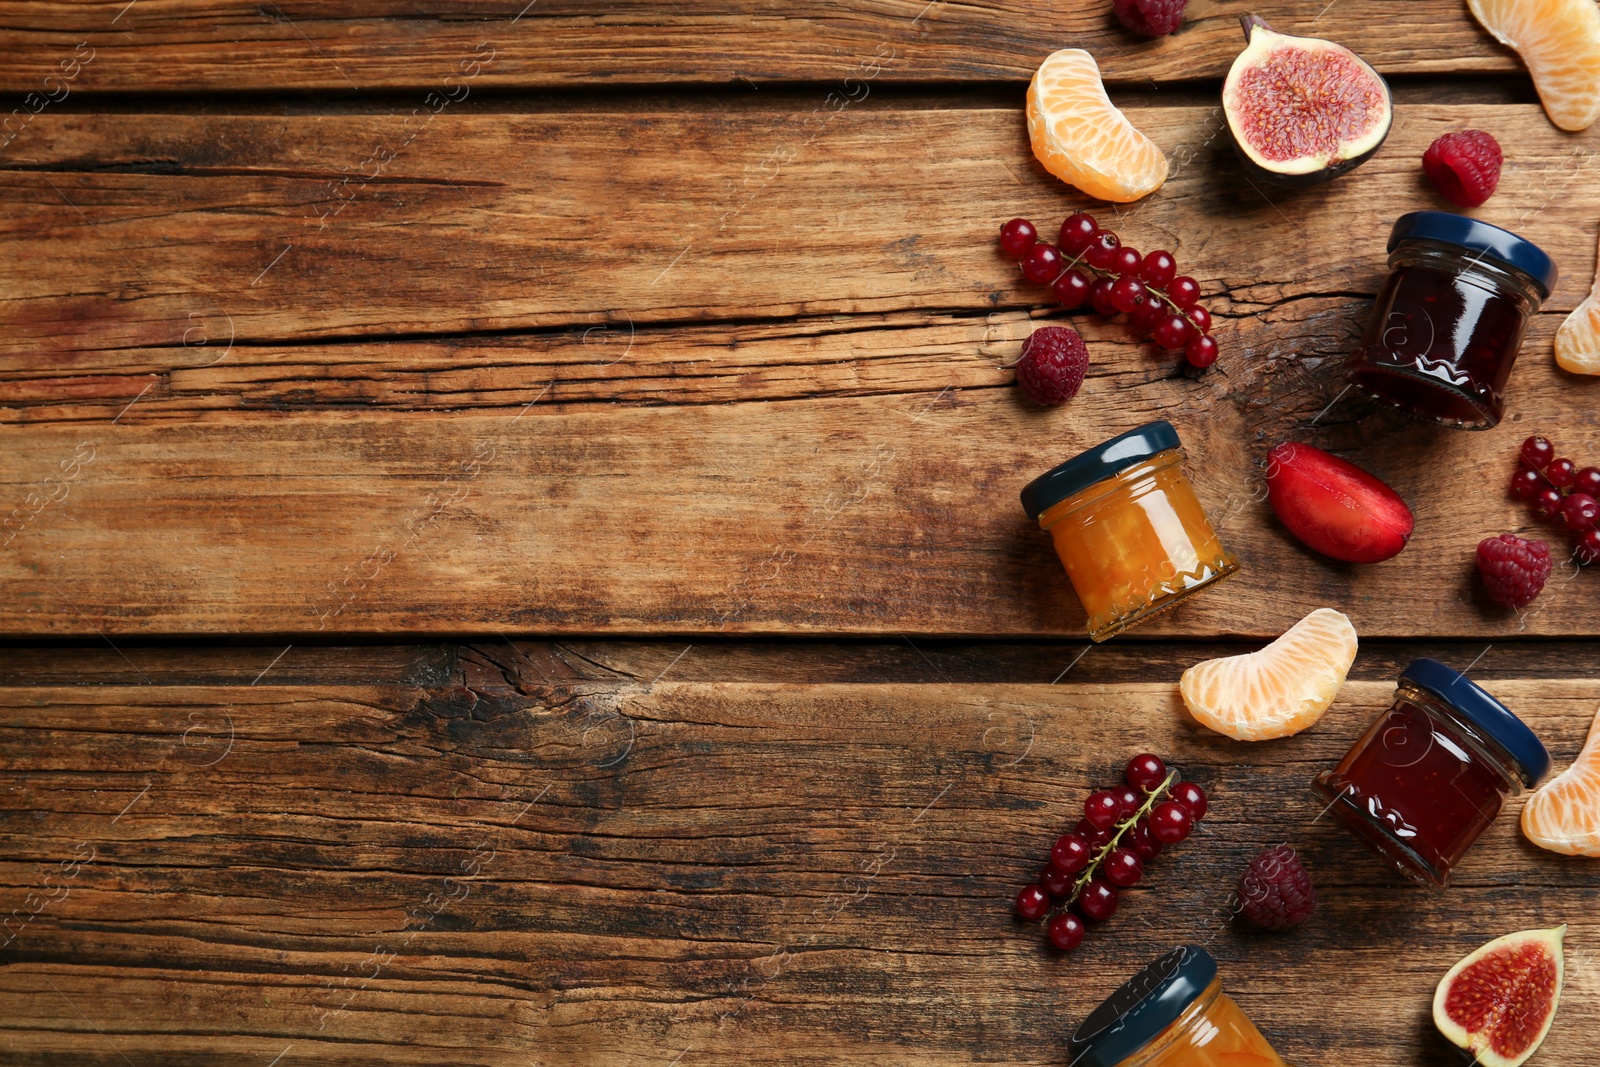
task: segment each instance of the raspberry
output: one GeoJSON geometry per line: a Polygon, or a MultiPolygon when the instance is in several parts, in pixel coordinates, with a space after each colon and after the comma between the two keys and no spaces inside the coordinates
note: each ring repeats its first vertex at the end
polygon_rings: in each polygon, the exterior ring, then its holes
{"type": "Polygon", "coordinates": [[[1433,142],[1423,156],[1423,169],[1429,180],[1442,195],[1459,206],[1474,207],[1481,205],[1492,195],[1498,184],[1503,157],[1502,150],[1493,136],[1481,130],[1463,130],[1442,135],[1433,142]]]}
{"type": "Polygon", "coordinates": [[[1298,925],[1310,917],[1316,909],[1315,892],[1308,875],[1294,850],[1286,844],[1261,852],[1251,863],[1240,879],[1237,894],[1240,913],[1249,923],[1268,929],[1282,929],[1298,925]]]}
{"type": "Polygon", "coordinates": [[[1081,387],[1089,361],[1087,350],[1080,335],[1070,328],[1051,326],[1034,331],[1023,344],[1022,355],[1015,368],[1017,381],[1026,395],[1037,404],[1051,406],[1062,404],[1071,399],[1081,387]]]}
{"type": "Polygon", "coordinates": [[[1515,609],[1527,606],[1540,594],[1551,572],[1553,564],[1549,544],[1543,541],[1528,540],[1506,532],[1497,538],[1486,538],[1478,545],[1476,559],[1478,568],[1488,593],[1495,602],[1507,608],[1515,609]]]}
{"type": "Polygon", "coordinates": [[[1119,22],[1134,33],[1151,37],[1164,36],[1177,30],[1182,23],[1187,0],[1113,0],[1113,10],[1119,22]]]}

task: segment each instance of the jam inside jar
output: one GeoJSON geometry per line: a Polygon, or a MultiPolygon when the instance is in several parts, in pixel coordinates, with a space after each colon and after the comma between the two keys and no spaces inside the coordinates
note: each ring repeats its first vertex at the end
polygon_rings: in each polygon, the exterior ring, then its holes
{"type": "Polygon", "coordinates": [[[1072,1038],[1070,1062],[1076,1067],[1289,1067],[1233,1000],[1222,992],[1215,959],[1202,948],[1193,945],[1173,950],[1151,964],[1109,997],[1086,1019],[1072,1038]]]}
{"type": "Polygon", "coordinates": [[[1517,356],[1528,319],[1537,312],[1555,284],[1558,271],[1548,255],[1528,241],[1498,227],[1450,213],[1425,211],[1402,215],[1394,225],[1388,245],[1390,272],[1382,285],[1360,343],[1347,366],[1347,378],[1362,391],[1424,419],[1459,428],[1488,429],[1499,423],[1504,413],[1504,391],[1517,356]]]}
{"type": "Polygon", "coordinates": [[[1423,884],[1443,887],[1466,852],[1496,818],[1508,798],[1537,783],[1549,769],[1551,759],[1536,735],[1500,702],[1466,678],[1434,660],[1415,660],[1402,674],[1393,705],[1374,721],[1333,770],[1320,773],[1312,786],[1331,807],[1333,815],[1399,872],[1423,884]]]}
{"type": "Polygon", "coordinates": [[[1236,572],[1239,564],[1221,545],[1182,469],[1179,437],[1169,422],[1153,422],[1100,444],[1035,479],[1021,492],[1024,509],[1050,534],[1058,557],[1088,615],[1087,628],[1092,640],[1102,641],[1140,620],[1167,609],[1193,593],[1236,572]]]}

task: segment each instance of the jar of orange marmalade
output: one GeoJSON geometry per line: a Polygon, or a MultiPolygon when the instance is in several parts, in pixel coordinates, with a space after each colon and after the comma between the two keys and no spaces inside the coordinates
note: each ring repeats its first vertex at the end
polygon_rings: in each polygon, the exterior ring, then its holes
{"type": "Polygon", "coordinates": [[[1222,993],[1215,960],[1205,949],[1191,945],[1168,952],[1118,989],[1087,1018],[1071,1039],[1070,1062],[1075,1067],[1289,1067],[1231,998],[1222,993]]]}
{"type": "Polygon", "coordinates": [[[1170,422],[1156,421],[1110,439],[1041,475],[1021,491],[1023,509],[1051,536],[1056,551],[1088,616],[1087,629],[1092,640],[1100,642],[1238,570],[1237,560],[1222,547],[1182,469],[1179,437],[1170,422]]]}

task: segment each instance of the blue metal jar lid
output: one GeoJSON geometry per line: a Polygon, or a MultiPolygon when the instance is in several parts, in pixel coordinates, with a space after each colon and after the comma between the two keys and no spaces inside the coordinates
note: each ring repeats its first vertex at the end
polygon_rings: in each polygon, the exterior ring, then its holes
{"type": "Polygon", "coordinates": [[[1033,480],[1021,492],[1022,505],[1029,517],[1034,519],[1055,504],[1100,481],[1157,454],[1180,446],[1178,434],[1168,421],[1154,421],[1110,439],[1066,461],[1033,480]]]}
{"type": "Polygon", "coordinates": [[[1551,756],[1536,734],[1521,720],[1500,702],[1465,676],[1435,660],[1423,658],[1414,661],[1401,673],[1401,678],[1433,694],[1496,741],[1515,761],[1526,785],[1531,788],[1549,772],[1551,756]]]}
{"type": "Polygon", "coordinates": [[[1449,244],[1492,260],[1525,274],[1537,284],[1546,298],[1554,288],[1558,277],[1558,269],[1551,257],[1535,244],[1509,231],[1469,217],[1441,211],[1417,211],[1402,215],[1394,222],[1387,248],[1391,253],[1402,241],[1421,239],[1449,244]]]}
{"type": "Polygon", "coordinates": [[[1123,985],[1090,1014],[1070,1039],[1070,1063],[1075,1067],[1115,1067],[1137,1054],[1177,1020],[1204,992],[1217,975],[1217,962],[1203,947],[1191,945],[1169,951],[1123,985]]]}

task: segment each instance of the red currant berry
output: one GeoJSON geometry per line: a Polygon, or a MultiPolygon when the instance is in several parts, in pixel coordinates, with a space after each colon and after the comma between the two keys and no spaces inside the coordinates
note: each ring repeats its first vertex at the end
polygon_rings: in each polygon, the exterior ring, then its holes
{"type": "Polygon", "coordinates": [[[1548,520],[1558,516],[1561,512],[1563,501],[1562,495],[1557,489],[1547,488],[1539,491],[1535,496],[1533,504],[1533,513],[1539,520],[1548,520]]]}
{"type": "Polygon", "coordinates": [[[1125,820],[1138,812],[1145,802],[1145,797],[1142,792],[1130,786],[1123,785],[1110,790],[1117,798],[1119,805],[1119,820],[1125,820]]]}
{"type": "Polygon", "coordinates": [[[1168,775],[1168,768],[1158,756],[1148,753],[1141,753],[1130,760],[1126,767],[1124,777],[1127,784],[1146,793],[1153,791],[1165,781],[1168,775]]]}
{"type": "Polygon", "coordinates": [[[1574,492],[1567,497],[1562,505],[1562,522],[1568,529],[1578,532],[1592,528],[1600,516],[1600,502],[1586,493],[1574,492]]]}
{"type": "Polygon", "coordinates": [[[1600,498],[1600,468],[1590,466],[1580,469],[1577,473],[1574,485],[1574,491],[1583,493],[1600,498]]]}
{"type": "Polygon", "coordinates": [[[1218,357],[1219,349],[1216,340],[1207,334],[1189,339],[1185,346],[1185,357],[1188,363],[1196,368],[1203,369],[1213,364],[1218,357]]]}
{"type": "Polygon", "coordinates": [[[1097,791],[1090,794],[1084,802],[1085,819],[1097,829],[1106,830],[1114,826],[1118,820],[1120,813],[1120,805],[1116,795],[1108,791],[1097,791]]]}
{"type": "Polygon", "coordinates": [[[1110,298],[1114,283],[1111,278],[1101,277],[1094,282],[1090,291],[1090,304],[1097,313],[1105,317],[1112,317],[1118,313],[1117,309],[1110,298]]]}
{"type": "Polygon", "coordinates": [[[1579,562],[1586,565],[1600,562],[1600,529],[1591,529],[1584,532],[1578,539],[1575,547],[1575,551],[1579,562]]]}
{"type": "Polygon", "coordinates": [[[1078,834],[1064,834],[1058,838],[1051,850],[1051,865],[1058,871],[1067,875],[1076,874],[1086,867],[1092,857],[1092,850],[1088,842],[1078,834]]]}
{"type": "Polygon", "coordinates": [[[1157,805],[1151,813],[1151,832],[1155,838],[1165,844],[1176,844],[1187,838],[1193,829],[1193,818],[1188,809],[1175,801],[1168,800],[1157,805]]]}
{"type": "Polygon", "coordinates": [[[1545,475],[1551,484],[1559,488],[1565,488],[1572,485],[1576,481],[1577,471],[1576,466],[1570,459],[1558,458],[1551,461],[1545,470],[1545,475]]]}
{"type": "Polygon", "coordinates": [[[1085,254],[1088,263],[1097,269],[1109,270],[1114,262],[1121,242],[1115,233],[1101,231],[1089,242],[1085,254]]]}
{"type": "Polygon", "coordinates": [[[1531,436],[1522,444],[1520,456],[1524,463],[1536,470],[1543,470],[1555,457],[1553,445],[1548,439],[1542,436],[1531,436]]]}
{"type": "Polygon", "coordinates": [[[1129,275],[1124,275],[1117,278],[1113,285],[1110,295],[1111,303],[1119,312],[1132,312],[1137,308],[1145,293],[1145,287],[1137,278],[1129,275]]]}
{"type": "Polygon", "coordinates": [[[1084,917],[1096,922],[1108,920],[1115,912],[1118,904],[1118,895],[1114,887],[1106,881],[1097,877],[1088,882],[1075,903],[1078,910],[1084,917]]]}
{"type": "Polygon", "coordinates": [[[1037,884],[1043,887],[1052,898],[1061,899],[1070,896],[1075,884],[1074,876],[1057,871],[1052,865],[1047,865],[1041,873],[1037,884]]]}
{"type": "Polygon", "coordinates": [[[1177,266],[1174,257],[1166,250],[1156,250],[1144,255],[1140,269],[1140,276],[1148,285],[1158,288],[1163,288],[1175,278],[1177,266]]]}
{"type": "Polygon", "coordinates": [[[1051,920],[1047,928],[1048,938],[1054,947],[1065,952],[1070,952],[1082,942],[1086,929],[1085,924],[1078,916],[1069,912],[1063,912],[1051,920]]]}
{"type": "Polygon", "coordinates": [[[1130,887],[1138,883],[1144,874],[1143,862],[1131,849],[1118,847],[1112,850],[1105,859],[1103,869],[1105,879],[1115,886],[1123,888],[1130,887]]]}
{"type": "Polygon", "coordinates": [[[1208,810],[1208,798],[1203,789],[1193,782],[1182,781],[1172,788],[1171,799],[1186,808],[1195,821],[1203,819],[1208,810]]]}
{"type": "Polygon", "coordinates": [[[1027,280],[1036,284],[1051,284],[1065,265],[1059,249],[1050,244],[1041,242],[1035,244],[1026,254],[1022,261],[1022,273],[1027,280]]]}
{"type": "Polygon", "coordinates": [[[1111,269],[1120,275],[1138,278],[1142,257],[1136,248],[1129,246],[1120,246],[1117,252],[1111,269]]]}
{"type": "Polygon", "coordinates": [[[1150,861],[1157,857],[1165,846],[1151,834],[1148,818],[1141,820],[1125,834],[1123,839],[1134,852],[1144,861],[1150,861]]]}
{"type": "Polygon", "coordinates": [[[1180,315],[1169,315],[1157,322],[1152,334],[1154,342],[1161,347],[1168,349],[1176,349],[1184,346],[1188,322],[1180,315]]]}
{"type": "Polygon", "coordinates": [[[1511,494],[1514,498],[1522,500],[1531,500],[1536,496],[1544,484],[1542,476],[1536,471],[1520,465],[1512,478],[1510,489],[1511,494]]]}
{"type": "Polygon", "coordinates": [[[1038,239],[1037,230],[1030,221],[1020,218],[1015,218],[1000,226],[1000,241],[1003,251],[1013,258],[1020,259],[1031,249],[1038,239]]]}
{"type": "Polygon", "coordinates": [[[1019,891],[1016,898],[1016,911],[1024,919],[1033,921],[1043,917],[1050,907],[1050,898],[1043,887],[1035,884],[1030,884],[1019,891]]]}
{"type": "Polygon", "coordinates": [[[1212,317],[1202,305],[1196,304],[1186,310],[1188,325],[1186,336],[1191,339],[1209,333],[1212,325],[1212,317]]]}
{"type": "Polygon", "coordinates": [[[1130,322],[1141,331],[1148,333],[1167,312],[1166,306],[1147,288],[1145,294],[1138,305],[1131,314],[1130,322]]]}
{"type": "Polygon", "coordinates": [[[1180,308],[1187,308],[1193,306],[1200,297],[1200,289],[1198,284],[1193,278],[1186,276],[1179,276],[1172,281],[1167,288],[1167,295],[1172,302],[1180,308]]]}
{"type": "Polygon", "coordinates": [[[1113,833],[1111,829],[1101,829],[1094,826],[1085,818],[1079,820],[1072,832],[1086,841],[1092,850],[1098,850],[1109,841],[1113,833]]]}
{"type": "Polygon", "coordinates": [[[1091,286],[1087,277],[1078,268],[1069,268],[1056,280],[1053,286],[1054,294],[1063,307],[1069,310],[1077,310],[1088,300],[1091,286]]]}
{"type": "Polygon", "coordinates": [[[1063,223],[1060,230],[1060,245],[1063,251],[1074,258],[1082,254],[1099,232],[1098,224],[1092,216],[1086,213],[1078,212],[1067,218],[1063,223]]]}

